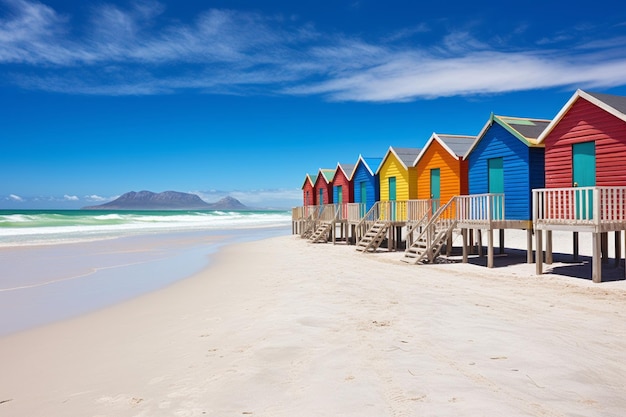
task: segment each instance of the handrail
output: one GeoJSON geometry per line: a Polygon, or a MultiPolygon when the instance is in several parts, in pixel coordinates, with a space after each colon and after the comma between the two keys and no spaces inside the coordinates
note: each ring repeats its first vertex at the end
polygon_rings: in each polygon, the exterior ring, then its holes
{"type": "Polygon", "coordinates": [[[462,195],[455,197],[457,206],[456,215],[457,220],[461,223],[466,222],[482,222],[501,221],[506,219],[505,208],[505,195],[502,193],[488,193],[484,194],[462,195]]]}
{"type": "Polygon", "coordinates": [[[600,186],[596,187],[578,187],[537,189],[533,190],[533,219],[534,223],[551,224],[580,225],[598,226],[603,223],[622,222],[626,221],[626,187],[611,187],[600,186]]]}

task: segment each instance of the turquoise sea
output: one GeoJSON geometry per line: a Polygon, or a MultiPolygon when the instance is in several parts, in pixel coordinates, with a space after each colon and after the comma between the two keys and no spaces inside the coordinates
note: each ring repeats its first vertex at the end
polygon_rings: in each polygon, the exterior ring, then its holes
{"type": "Polygon", "coordinates": [[[197,211],[143,211],[99,210],[0,210],[0,247],[65,243],[98,240],[140,234],[174,231],[251,229],[285,227],[290,225],[291,213],[286,211],[251,210],[241,211],[221,211],[217,210],[197,211]]]}
{"type": "Polygon", "coordinates": [[[87,210],[0,210],[0,337],[23,330],[88,313],[165,287],[193,275],[209,265],[213,256],[221,246],[247,241],[287,235],[291,232],[291,213],[286,211],[95,211],[87,210]]]}

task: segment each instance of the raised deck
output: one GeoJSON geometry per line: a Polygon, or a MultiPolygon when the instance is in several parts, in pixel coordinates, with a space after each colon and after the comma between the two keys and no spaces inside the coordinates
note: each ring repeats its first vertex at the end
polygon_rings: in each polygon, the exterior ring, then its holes
{"type": "MultiPolygon", "coordinates": [[[[546,231],[546,263],[552,263],[551,231],[556,230],[578,232],[590,232],[592,236],[592,281],[601,282],[601,268],[602,234],[609,232],[616,232],[616,259],[621,257],[621,250],[619,242],[619,234],[622,230],[626,230],[626,187],[570,187],[565,188],[537,189],[533,190],[533,220],[536,231],[536,246],[538,255],[543,252],[543,231],[546,231]]],[[[543,256],[536,256],[537,274],[543,274],[543,256]]]]}

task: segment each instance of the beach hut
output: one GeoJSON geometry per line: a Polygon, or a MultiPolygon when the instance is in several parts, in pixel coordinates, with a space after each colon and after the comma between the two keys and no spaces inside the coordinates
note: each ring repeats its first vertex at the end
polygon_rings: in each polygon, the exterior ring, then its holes
{"type": "Polygon", "coordinates": [[[376,173],[382,161],[382,158],[365,158],[360,154],[351,177],[354,189],[354,201],[358,203],[364,203],[364,211],[361,216],[365,215],[380,198],[380,187],[378,175],[376,173]]]}
{"type": "MultiPolygon", "coordinates": [[[[551,230],[569,230],[574,232],[574,255],[577,255],[577,232],[588,232],[592,234],[593,257],[592,264],[592,278],[594,282],[601,282],[601,257],[606,258],[607,232],[615,232],[616,263],[621,257],[620,230],[626,230],[626,145],[626,97],[577,90],[539,137],[538,142],[545,146],[545,188],[534,190],[533,195],[534,203],[533,212],[538,254],[543,250],[542,231],[546,230],[546,262],[551,262],[551,230]]],[[[542,273],[543,256],[536,256],[537,273],[542,273]]]]}
{"type": "MultiPolygon", "coordinates": [[[[463,203],[465,208],[463,212],[464,218],[459,219],[461,228],[477,229],[479,238],[479,251],[482,246],[480,239],[480,230],[488,231],[488,266],[493,267],[493,230],[500,230],[500,250],[503,251],[504,229],[524,229],[528,231],[527,244],[528,251],[527,261],[532,263],[532,188],[543,187],[544,181],[544,149],[538,138],[551,121],[543,119],[491,115],[465,157],[468,164],[468,181],[469,195],[463,203]]],[[[464,260],[467,260],[467,246],[464,242],[464,260]]]]}
{"type": "Polygon", "coordinates": [[[357,250],[364,252],[377,250],[383,242],[388,231],[387,244],[388,249],[397,250],[402,239],[402,228],[406,226],[411,219],[411,214],[417,212],[412,210],[411,199],[416,199],[417,192],[416,171],[413,164],[421,149],[417,148],[398,148],[390,147],[381,162],[375,174],[379,179],[379,187],[380,199],[372,208],[361,221],[357,227],[361,237],[357,244],[357,250]]]}
{"type": "Polygon", "coordinates": [[[417,199],[417,172],[414,163],[421,150],[418,148],[398,148],[390,147],[384,157],[376,173],[379,175],[380,201],[391,201],[417,199]]]}
{"type": "Polygon", "coordinates": [[[462,159],[476,140],[476,136],[452,135],[445,135],[433,133],[413,164],[416,168],[417,174],[417,199],[431,199],[445,203],[455,196],[468,194],[467,160],[462,159]]]}
{"type": "Polygon", "coordinates": [[[335,169],[319,169],[316,180],[314,184],[314,192],[316,205],[321,206],[333,203],[333,197],[332,180],[335,173],[335,169]]]}
{"type": "Polygon", "coordinates": [[[317,176],[311,176],[308,172],[305,176],[305,179],[302,186],[303,196],[303,204],[306,208],[306,206],[311,206],[315,205],[315,196],[314,189],[317,176]]]}
{"type": "Polygon", "coordinates": [[[337,208],[336,222],[340,229],[340,234],[339,239],[348,242],[350,235],[350,224],[356,224],[360,219],[360,212],[359,205],[354,203],[354,190],[353,183],[351,179],[355,166],[354,164],[338,163],[332,180],[333,192],[333,201],[337,208]]]}
{"type": "Polygon", "coordinates": [[[303,206],[296,207],[292,208],[292,234],[303,234],[315,208],[315,200],[314,185],[316,180],[316,176],[312,176],[307,173],[301,188],[303,193],[303,206]]]}
{"type": "Polygon", "coordinates": [[[354,194],[353,183],[351,179],[354,168],[354,164],[350,164],[338,163],[333,177],[331,181],[333,188],[333,202],[336,204],[350,203],[354,202],[354,194]]]}

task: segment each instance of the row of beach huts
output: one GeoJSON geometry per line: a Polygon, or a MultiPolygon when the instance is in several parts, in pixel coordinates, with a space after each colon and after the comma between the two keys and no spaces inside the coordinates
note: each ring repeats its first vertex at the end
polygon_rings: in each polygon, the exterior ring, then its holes
{"type": "Polygon", "coordinates": [[[462,261],[468,263],[468,256],[476,250],[482,252],[482,239],[486,236],[487,267],[494,266],[494,231],[499,233],[500,251],[504,250],[504,229],[518,229],[527,231],[527,263],[535,262],[537,275],[543,273],[543,263],[552,263],[552,230],[573,231],[573,256],[578,258],[578,232],[591,233],[592,243],[591,279],[595,282],[602,282],[602,262],[608,258],[608,232],[614,233],[615,257],[618,266],[621,258],[621,231],[626,229],[626,97],[577,90],[552,120],[491,115],[477,137],[433,133],[422,149],[389,147],[384,156],[377,158],[359,156],[356,163],[343,164],[306,175],[302,186],[303,205],[292,209],[292,232],[317,243],[339,241],[354,244],[358,251],[375,252],[383,247],[389,250],[404,250],[403,261],[417,264],[434,262],[445,253],[450,254],[456,237],[462,236],[462,261]]]}

